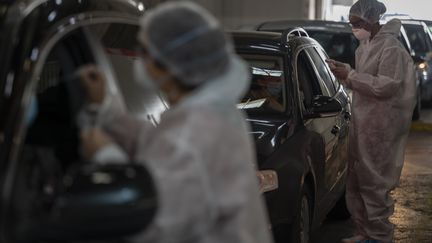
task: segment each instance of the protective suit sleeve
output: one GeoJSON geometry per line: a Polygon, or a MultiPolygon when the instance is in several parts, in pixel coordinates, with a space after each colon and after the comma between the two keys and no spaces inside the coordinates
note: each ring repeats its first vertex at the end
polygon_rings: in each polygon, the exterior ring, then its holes
{"type": "Polygon", "coordinates": [[[377,76],[366,73],[361,73],[355,70],[351,70],[345,83],[347,88],[357,91],[366,96],[370,96],[378,98],[388,98],[396,94],[398,89],[400,88],[407,69],[410,65],[406,60],[402,51],[399,47],[391,47],[384,50],[378,69],[378,73],[377,76]]]}
{"type": "Polygon", "coordinates": [[[203,161],[204,160],[197,149],[190,145],[190,141],[181,132],[176,134],[172,131],[167,131],[158,143],[158,152],[152,153],[151,161],[146,161],[153,175],[158,193],[158,210],[153,224],[147,229],[140,234],[129,239],[129,242],[140,243],[144,242],[161,243],[179,243],[198,242],[200,238],[204,237],[214,225],[216,212],[215,201],[212,197],[212,192],[210,184],[210,180],[203,161]]]}

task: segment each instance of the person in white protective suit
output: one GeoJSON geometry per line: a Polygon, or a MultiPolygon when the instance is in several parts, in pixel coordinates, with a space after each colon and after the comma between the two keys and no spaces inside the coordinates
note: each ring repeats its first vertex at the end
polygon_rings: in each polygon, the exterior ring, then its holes
{"type": "MultiPolygon", "coordinates": [[[[162,116],[158,127],[138,121],[113,106],[97,115],[103,117],[101,128],[89,129],[82,134],[83,153],[96,163],[137,161],[147,167],[155,182],[158,195],[158,209],[154,221],[150,227],[129,240],[133,242],[172,243],[272,243],[264,204],[258,188],[253,141],[248,133],[249,129],[243,113],[236,108],[236,104],[248,89],[250,80],[250,71],[246,64],[234,53],[231,41],[227,38],[216,20],[205,10],[190,2],[173,2],[162,4],[155,8],[146,12],[140,22],[139,41],[142,46],[142,59],[135,68],[138,81],[147,86],[157,88],[165,95],[171,106],[162,116]]],[[[87,66],[81,72],[81,78],[86,88],[89,102],[101,104],[107,101],[104,92],[105,78],[100,70],[93,66],[87,66]]]]}
{"type": "Polygon", "coordinates": [[[356,53],[356,68],[352,69],[349,65],[332,60],[328,60],[329,65],[336,77],[342,82],[344,86],[352,90],[352,117],[350,127],[349,161],[346,194],[347,205],[356,226],[356,233],[354,237],[341,240],[346,243],[388,243],[393,241],[394,225],[388,220],[394,211],[394,202],[390,195],[391,191],[398,185],[404,160],[404,152],[414,107],[416,94],[415,71],[411,57],[398,40],[401,24],[400,20],[394,19],[382,26],[379,23],[380,16],[387,10],[384,4],[375,0],[359,0],[350,8],[350,21],[354,35],[361,41],[356,53]]]}

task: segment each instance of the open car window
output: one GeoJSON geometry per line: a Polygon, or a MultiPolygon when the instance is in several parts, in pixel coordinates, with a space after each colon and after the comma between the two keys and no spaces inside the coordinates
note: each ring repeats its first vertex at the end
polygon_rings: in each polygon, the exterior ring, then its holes
{"type": "Polygon", "coordinates": [[[152,89],[149,89],[138,83],[134,75],[134,67],[139,60],[139,56],[136,50],[138,46],[137,38],[138,26],[129,24],[120,24],[114,23],[97,26],[91,30],[94,35],[100,42],[106,58],[107,58],[116,78],[116,82],[121,96],[128,112],[140,119],[149,121],[156,125],[159,123],[161,114],[169,108],[168,104],[160,94],[159,92],[152,89]]]}
{"type": "Polygon", "coordinates": [[[250,89],[237,106],[240,109],[246,110],[247,112],[260,113],[283,113],[286,109],[286,105],[285,98],[286,94],[285,89],[284,74],[282,66],[283,63],[282,58],[272,56],[242,55],[242,56],[250,66],[251,73],[252,75],[250,89]]]}

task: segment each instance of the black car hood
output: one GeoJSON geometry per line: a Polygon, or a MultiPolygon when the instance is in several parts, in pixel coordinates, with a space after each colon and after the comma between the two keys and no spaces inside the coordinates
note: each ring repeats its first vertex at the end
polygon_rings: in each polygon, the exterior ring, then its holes
{"type": "Polygon", "coordinates": [[[259,161],[262,161],[275,151],[280,145],[287,136],[289,129],[292,125],[291,120],[284,119],[278,118],[261,117],[249,116],[247,120],[251,126],[251,133],[254,137],[257,155],[259,161]]]}

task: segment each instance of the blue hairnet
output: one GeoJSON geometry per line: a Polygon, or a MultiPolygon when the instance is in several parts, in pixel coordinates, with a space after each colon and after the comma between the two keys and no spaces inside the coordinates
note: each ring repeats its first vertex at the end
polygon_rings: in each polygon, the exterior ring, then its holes
{"type": "Polygon", "coordinates": [[[364,20],[371,24],[374,24],[378,22],[383,14],[385,13],[387,9],[383,3],[376,0],[359,0],[351,7],[350,12],[350,16],[354,16],[359,17],[364,20]]]}
{"type": "Polygon", "coordinates": [[[210,13],[201,7],[191,2],[170,2],[162,4],[154,9],[148,11],[141,20],[141,30],[138,37],[139,41],[146,47],[151,56],[163,64],[184,86],[195,87],[210,79],[214,78],[226,71],[231,55],[232,49],[230,44],[218,22],[210,13]]]}

